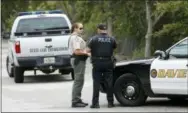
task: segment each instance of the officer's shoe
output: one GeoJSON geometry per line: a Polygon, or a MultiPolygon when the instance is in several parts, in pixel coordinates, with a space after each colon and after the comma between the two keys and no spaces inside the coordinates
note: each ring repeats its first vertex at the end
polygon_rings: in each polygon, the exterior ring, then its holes
{"type": "Polygon", "coordinates": [[[86,105],[87,107],[88,105],[88,103],[86,103],[81,100],[79,102],[86,105]]]}
{"type": "Polygon", "coordinates": [[[89,107],[92,108],[100,108],[99,104],[93,104],[89,107]]]}
{"type": "Polygon", "coordinates": [[[79,102],[75,103],[72,103],[72,106],[73,108],[78,107],[86,107],[87,105],[83,103],[79,102]]]}
{"type": "Polygon", "coordinates": [[[113,103],[111,102],[108,103],[108,108],[110,108],[115,107],[113,103]]]}

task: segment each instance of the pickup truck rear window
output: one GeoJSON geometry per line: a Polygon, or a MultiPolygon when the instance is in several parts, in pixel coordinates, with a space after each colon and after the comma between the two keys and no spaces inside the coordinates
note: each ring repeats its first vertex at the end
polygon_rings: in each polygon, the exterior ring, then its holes
{"type": "Polygon", "coordinates": [[[69,29],[67,21],[66,22],[65,18],[61,17],[44,17],[42,18],[36,18],[22,19],[19,21],[16,32],[22,32],[20,33],[27,32],[35,32],[39,31],[54,30],[59,29],[57,30],[62,29],[69,29]]]}

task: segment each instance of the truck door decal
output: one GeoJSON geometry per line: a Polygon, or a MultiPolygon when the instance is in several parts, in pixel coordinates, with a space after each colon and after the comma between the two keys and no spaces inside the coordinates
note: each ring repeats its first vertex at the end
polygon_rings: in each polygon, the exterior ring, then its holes
{"type": "Polygon", "coordinates": [[[186,75],[188,71],[187,69],[166,69],[168,70],[162,69],[158,69],[158,72],[156,69],[152,69],[151,72],[151,77],[153,78],[157,78],[155,77],[160,78],[167,78],[165,77],[170,78],[186,78],[187,75],[186,75]]]}

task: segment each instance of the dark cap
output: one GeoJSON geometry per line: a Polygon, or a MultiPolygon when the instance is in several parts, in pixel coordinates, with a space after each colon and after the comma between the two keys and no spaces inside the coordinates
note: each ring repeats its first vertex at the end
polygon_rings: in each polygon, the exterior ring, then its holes
{"type": "Polygon", "coordinates": [[[107,30],[107,26],[104,24],[98,24],[97,28],[101,30],[107,30]]]}

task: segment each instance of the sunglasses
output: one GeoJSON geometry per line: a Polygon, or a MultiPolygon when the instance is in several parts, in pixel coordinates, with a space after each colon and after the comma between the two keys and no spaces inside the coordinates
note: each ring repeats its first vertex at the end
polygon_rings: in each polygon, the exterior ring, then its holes
{"type": "Polygon", "coordinates": [[[83,28],[78,28],[81,30],[83,30],[83,28]]]}

